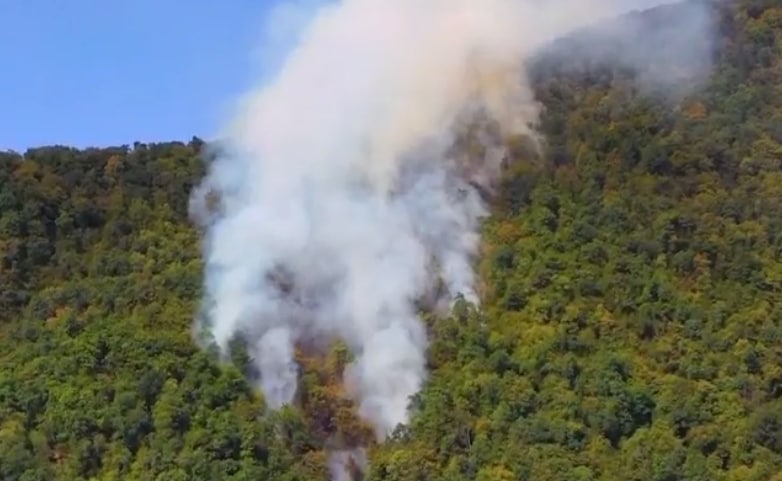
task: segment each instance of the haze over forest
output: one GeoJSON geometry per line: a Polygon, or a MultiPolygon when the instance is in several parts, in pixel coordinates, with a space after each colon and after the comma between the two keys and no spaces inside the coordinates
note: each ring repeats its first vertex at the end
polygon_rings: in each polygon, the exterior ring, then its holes
{"type": "Polygon", "coordinates": [[[399,0],[342,0],[315,14],[277,75],[240,99],[235,116],[214,144],[197,138],[87,149],[37,145],[24,152],[0,152],[0,481],[190,480],[483,481],[782,481],[782,36],[782,8],[776,0],[689,0],[632,12],[615,0],[558,0],[542,6],[528,0],[399,0]]]}

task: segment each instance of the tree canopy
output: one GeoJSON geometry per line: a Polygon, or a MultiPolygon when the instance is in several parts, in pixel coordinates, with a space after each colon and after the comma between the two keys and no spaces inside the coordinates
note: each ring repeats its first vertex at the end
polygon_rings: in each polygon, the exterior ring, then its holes
{"type": "MultiPolygon", "coordinates": [[[[720,9],[722,30],[715,69],[705,86],[673,101],[636,87],[632,72],[604,67],[539,71],[534,82],[545,109],[542,128],[547,140],[544,154],[534,158],[512,138],[509,147],[517,158],[506,173],[485,225],[479,270],[483,303],[480,309],[461,300],[445,319],[428,313],[430,376],[423,390],[411,400],[412,421],[381,446],[370,446],[368,481],[782,481],[782,455],[782,8],[773,0],[745,0],[720,9]]],[[[341,391],[340,372],[350,356],[339,344],[325,353],[299,352],[303,372],[295,405],[270,414],[251,382],[250,361],[238,338],[228,365],[194,343],[191,329],[201,292],[200,238],[188,219],[188,193],[204,174],[203,142],[192,141],[81,150],[60,146],[0,153],[0,481],[187,480],[328,480],[327,455],[337,447],[371,443],[371,435],[341,391]]]]}

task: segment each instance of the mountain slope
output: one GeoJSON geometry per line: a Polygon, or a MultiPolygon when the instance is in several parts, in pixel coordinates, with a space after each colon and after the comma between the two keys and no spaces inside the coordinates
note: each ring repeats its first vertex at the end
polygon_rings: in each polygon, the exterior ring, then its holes
{"type": "MultiPolygon", "coordinates": [[[[588,62],[565,70],[541,67],[535,83],[547,110],[542,123],[548,143],[544,156],[533,160],[518,147],[519,161],[507,173],[484,231],[484,248],[480,268],[485,304],[481,311],[460,303],[450,319],[429,318],[431,378],[413,402],[414,420],[385,445],[372,449],[368,480],[780,480],[782,460],[782,188],[782,8],[769,0],[722,4],[715,70],[706,87],[674,102],[638,87],[637,74],[588,62]]],[[[189,142],[81,151],[57,147],[0,155],[0,480],[298,480],[327,479],[326,453],[368,438],[339,390],[339,374],[348,354],[338,345],[321,360],[306,360],[296,407],[268,416],[245,378],[253,374],[238,339],[230,366],[194,346],[190,330],[202,286],[199,238],[187,220],[188,192],[203,174],[200,140],[189,142]]]]}
{"type": "Polygon", "coordinates": [[[467,313],[437,325],[430,358],[435,373],[416,403],[419,412],[409,431],[398,442],[384,447],[373,463],[374,479],[682,480],[771,479],[782,470],[782,321],[780,279],[782,176],[782,60],[780,56],[782,8],[757,2],[725,11],[717,68],[707,88],[676,105],[642,94],[630,76],[598,67],[545,73],[540,79],[540,95],[548,109],[544,124],[549,144],[545,161],[537,166],[527,163],[506,177],[504,195],[486,226],[484,261],[485,313],[467,313]]]}

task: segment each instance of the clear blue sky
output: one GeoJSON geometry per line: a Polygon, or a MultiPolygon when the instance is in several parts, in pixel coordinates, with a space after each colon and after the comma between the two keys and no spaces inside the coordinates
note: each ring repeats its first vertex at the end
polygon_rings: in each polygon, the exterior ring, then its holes
{"type": "Polygon", "coordinates": [[[0,150],[11,149],[23,151],[30,146],[58,143],[81,147],[131,144],[135,141],[188,140],[194,135],[208,138],[216,132],[220,118],[231,101],[252,82],[257,82],[258,65],[253,62],[261,43],[265,16],[276,0],[0,0],[0,150]]]}

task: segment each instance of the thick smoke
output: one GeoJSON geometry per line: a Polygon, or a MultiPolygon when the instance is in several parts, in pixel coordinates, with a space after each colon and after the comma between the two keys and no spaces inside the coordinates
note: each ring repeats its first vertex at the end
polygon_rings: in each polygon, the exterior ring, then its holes
{"type": "Polygon", "coordinates": [[[565,33],[634,7],[626,0],[343,0],[312,12],[294,47],[271,80],[245,98],[224,137],[223,148],[193,199],[193,217],[205,227],[206,291],[202,325],[224,353],[237,333],[247,339],[267,402],[274,409],[292,401],[296,390],[298,370],[294,358],[296,343],[342,338],[356,355],[344,378],[359,402],[360,415],[372,423],[380,440],[407,419],[408,398],[420,388],[425,376],[426,335],[414,303],[438,284],[446,301],[461,295],[476,302],[472,264],[479,242],[478,223],[485,210],[480,191],[489,188],[503,161],[502,137],[533,133],[539,110],[525,73],[525,63],[543,46],[565,33]],[[460,131],[479,115],[492,120],[494,127],[471,139],[482,146],[468,157],[452,148],[460,131]]]}

